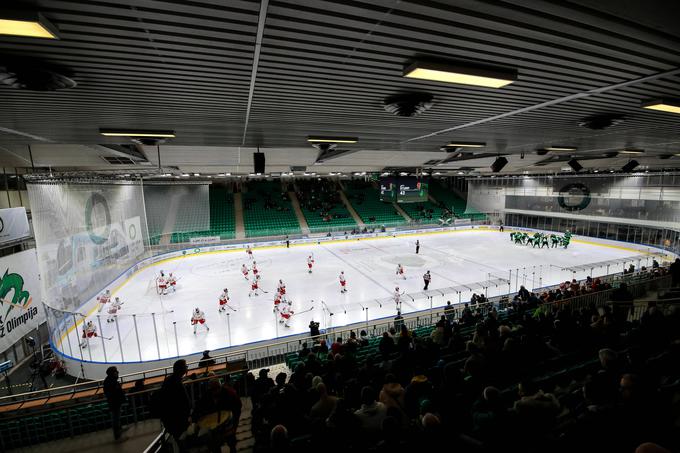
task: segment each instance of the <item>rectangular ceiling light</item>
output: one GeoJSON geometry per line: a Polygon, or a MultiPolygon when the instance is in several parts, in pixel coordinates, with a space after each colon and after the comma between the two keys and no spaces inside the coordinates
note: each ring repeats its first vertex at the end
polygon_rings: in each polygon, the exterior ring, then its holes
{"type": "Polygon", "coordinates": [[[311,143],[355,143],[358,141],[358,137],[345,137],[323,136],[308,136],[307,141],[311,143]]]}
{"type": "Polygon", "coordinates": [[[0,11],[0,34],[6,35],[52,39],[59,39],[56,27],[41,14],[37,12],[23,11],[0,11]]]}
{"type": "Polygon", "coordinates": [[[680,99],[654,99],[656,100],[647,101],[642,103],[642,107],[648,109],[663,111],[667,112],[680,114],[680,99]]]}
{"type": "Polygon", "coordinates": [[[621,154],[640,154],[644,153],[644,150],[640,149],[625,149],[620,151],[621,154]]]}
{"type": "Polygon", "coordinates": [[[466,148],[464,147],[471,148],[478,148],[485,147],[487,143],[483,142],[466,142],[456,141],[450,143],[445,146],[448,147],[459,148],[461,147],[466,148]]]}
{"type": "Polygon", "coordinates": [[[174,138],[175,136],[174,131],[162,130],[136,130],[114,129],[100,129],[100,134],[104,136],[134,137],[146,137],[169,138],[174,138]]]}
{"type": "Polygon", "coordinates": [[[463,63],[449,63],[416,61],[404,67],[403,76],[405,77],[451,83],[480,86],[485,87],[499,88],[509,84],[517,80],[517,70],[515,69],[469,66],[463,63]]]}
{"type": "Polygon", "coordinates": [[[553,146],[549,146],[542,149],[544,149],[550,151],[573,151],[577,150],[577,147],[567,146],[555,145],[553,146]]]}

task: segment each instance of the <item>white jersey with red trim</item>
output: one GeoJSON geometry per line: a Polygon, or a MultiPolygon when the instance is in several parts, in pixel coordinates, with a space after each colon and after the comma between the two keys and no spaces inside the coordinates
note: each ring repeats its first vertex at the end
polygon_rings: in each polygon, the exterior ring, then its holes
{"type": "Polygon", "coordinates": [[[205,317],[204,312],[200,311],[194,311],[192,315],[191,322],[192,324],[201,323],[205,322],[205,317]]]}
{"type": "Polygon", "coordinates": [[[97,299],[101,304],[105,304],[109,302],[110,300],[110,291],[109,293],[107,289],[107,292],[102,293],[97,299]]]}
{"type": "Polygon", "coordinates": [[[119,300],[114,300],[109,307],[108,312],[110,314],[116,314],[118,310],[120,310],[122,307],[123,302],[118,299],[119,300]]]}
{"type": "Polygon", "coordinates": [[[174,275],[170,274],[167,278],[167,284],[170,286],[175,286],[176,284],[177,279],[176,278],[174,275]]]}

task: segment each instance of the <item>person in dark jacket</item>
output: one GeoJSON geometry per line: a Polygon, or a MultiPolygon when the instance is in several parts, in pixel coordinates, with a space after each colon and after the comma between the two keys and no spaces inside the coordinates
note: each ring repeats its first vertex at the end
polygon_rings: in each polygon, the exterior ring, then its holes
{"type": "Polygon", "coordinates": [[[121,440],[122,429],[121,420],[121,407],[125,400],[125,396],[119,381],[119,374],[117,368],[114,366],[110,366],[106,372],[107,376],[104,381],[103,388],[111,414],[113,431],[115,440],[121,440]]]}
{"type": "Polygon", "coordinates": [[[175,439],[179,444],[179,438],[186,430],[190,423],[190,417],[192,405],[184,387],[182,380],[188,369],[185,360],[179,359],[173,365],[173,373],[165,379],[160,390],[163,396],[164,407],[162,412],[161,421],[166,429],[175,439]]]}

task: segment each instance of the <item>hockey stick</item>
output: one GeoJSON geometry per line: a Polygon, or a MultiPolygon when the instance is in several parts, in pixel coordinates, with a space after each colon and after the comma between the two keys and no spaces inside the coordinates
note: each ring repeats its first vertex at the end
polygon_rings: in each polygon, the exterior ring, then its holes
{"type": "Polygon", "coordinates": [[[236,312],[237,310],[238,312],[238,310],[230,306],[231,305],[226,304],[227,307],[236,312]]]}
{"type": "Polygon", "coordinates": [[[311,306],[310,308],[300,311],[296,312],[292,314],[291,313],[291,317],[296,315],[308,312],[313,310],[314,306],[311,306]]]}

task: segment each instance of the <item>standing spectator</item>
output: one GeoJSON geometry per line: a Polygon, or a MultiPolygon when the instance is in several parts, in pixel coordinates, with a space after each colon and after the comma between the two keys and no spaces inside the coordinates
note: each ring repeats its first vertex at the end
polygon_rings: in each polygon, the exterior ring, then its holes
{"type": "Polygon", "coordinates": [[[360,333],[359,345],[362,347],[367,346],[369,345],[369,341],[367,332],[365,330],[361,330],[360,333]]]}
{"type": "Polygon", "coordinates": [[[104,381],[103,388],[111,414],[114,437],[115,441],[121,441],[125,439],[121,436],[122,432],[121,417],[121,407],[125,399],[125,396],[119,381],[119,374],[117,368],[114,366],[110,366],[106,372],[107,376],[104,381]]]}
{"type": "Polygon", "coordinates": [[[424,283],[424,290],[428,290],[429,285],[431,281],[431,275],[429,270],[423,275],[424,283]]]}
{"type": "Polygon", "coordinates": [[[232,421],[226,433],[226,442],[230,449],[231,453],[237,452],[236,445],[237,442],[236,435],[242,411],[242,403],[237,391],[232,385],[231,376],[228,374],[224,376],[224,382],[222,388],[224,395],[226,410],[230,410],[232,413],[232,421]]]}
{"type": "Polygon", "coordinates": [[[335,355],[342,352],[343,346],[342,339],[341,337],[337,337],[335,342],[331,344],[331,350],[333,353],[335,355]]]}
{"type": "Polygon", "coordinates": [[[418,239],[416,242],[416,254],[419,254],[420,244],[418,239]]]}
{"type": "Polygon", "coordinates": [[[320,335],[319,326],[319,322],[315,322],[314,320],[311,320],[309,326],[308,326],[310,330],[310,335],[311,337],[315,337],[320,335]]]}
{"type": "Polygon", "coordinates": [[[259,369],[259,377],[254,381],[252,390],[251,391],[251,398],[253,406],[256,406],[259,402],[263,395],[267,394],[275,385],[274,381],[268,375],[269,369],[259,369]]]}
{"type": "Polygon", "coordinates": [[[359,420],[364,431],[368,434],[376,434],[380,431],[382,422],[387,414],[387,409],[383,403],[376,401],[377,397],[376,392],[371,386],[364,386],[361,391],[361,408],[355,411],[354,413],[359,420]]]}
{"type": "Polygon", "coordinates": [[[400,330],[404,322],[403,320],[403,316],[402,316],[400,311],[397,311],[397,314],[395,318],[394,319],[394,329],[396,330],[400,330]]]}
{"type": "Polygon", "coordinates": [[[191,401],[188,396],[182,381],[188,369],[185,360],[181,359],[174,362],[173,367],[173,373],[165,379],[160,390],[162,397],[161,421],[170,435],[181,445],[180,437],[186,430],[190,423],[190,417],[192,406],[191,401]]]}
{"type": "Polygon", "coordinates": [[[395,346],[394,339],[390,336],[388,332],[384,332],[378,346],[379,351],[384,357],[388,357],[395,350],[395,346]]]}
{"type": "Polygon", "coordinates": [[[672,286],[676,286],[680,285],[680,258],[676,258],[674,262],[670,265],[669,269],[672,279],[672,286]]]}
{"type": "Polygon", "coordinates": [[[199,366],[200,368],[213,366],[216,362],[209,354],[210,350],[204,350],[202,358],[200,362],[199,360],[199,366]]]}
{"type": "Polygon", "coordinates": [[[445,306],[444,312],[447,320],[449,324],[452,324],[455,317],[455,309],[453,305],[452,305],[450,301],[447,301],[446,308],[445,306]]]}

